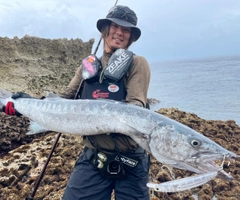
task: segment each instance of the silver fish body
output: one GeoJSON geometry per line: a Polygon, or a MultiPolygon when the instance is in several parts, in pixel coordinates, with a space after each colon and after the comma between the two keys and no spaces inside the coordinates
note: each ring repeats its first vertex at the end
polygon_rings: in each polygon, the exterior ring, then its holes
{"type": "Polygon", "coordinates": [[[28,99],[21,98],[16,100],[11,99],[1,99],[1,93],[4,90],[0,90],[0,100],[3,104],[10,100],[14,103],[16,110],[35,122],[30,127],[29,134],[34,134],[38,132],[46,130],[79,135],[94,135],[113,132],[122,133],[131,137],[141,146],[155,157],[159,162],[170,165],[177,168],[193,171],[199,174],[204,173],[218,171],[228,178],[233,178],[221,169],[223,168],[213,162],[217,160],[236,158],[236,154],[227,150],[213,141],[192,129],[180,123],[155,112],[141,107],[125,103],[109,100],[69,100],[61,98],[51,94],[44,100],[28,99]],[[41,126],[36,126],[36,123],[41,126]]]}

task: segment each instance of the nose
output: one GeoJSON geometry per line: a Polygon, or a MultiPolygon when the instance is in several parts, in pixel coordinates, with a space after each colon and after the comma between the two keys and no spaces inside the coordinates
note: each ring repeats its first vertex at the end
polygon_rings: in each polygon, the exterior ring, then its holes
{"type": "Polygon", "coordinates": [[[116,33],[120,35],[123,35],[123,31],[122,27],[119,26],[116,30],[116,33]]]}

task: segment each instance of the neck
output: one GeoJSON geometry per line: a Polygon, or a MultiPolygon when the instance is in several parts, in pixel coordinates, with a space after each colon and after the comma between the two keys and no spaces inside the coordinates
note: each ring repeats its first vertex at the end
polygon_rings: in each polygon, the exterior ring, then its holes
{"type": "Polygon", "coordinates": [[[116,49],[111,47],[112,46],[108,45],[109,44],[105,41],[104,45],[104,49],[106,53],[112,53],[116,51],[116,49]]]}

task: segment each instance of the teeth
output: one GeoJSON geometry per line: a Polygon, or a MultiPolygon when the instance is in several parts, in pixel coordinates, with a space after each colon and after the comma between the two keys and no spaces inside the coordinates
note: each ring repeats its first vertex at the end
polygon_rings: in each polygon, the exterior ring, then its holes
{"type": "Polygon", "coordinates": [[[211,162],[211,164],[217,168],[219,168],[219,170],[222,170],[223,168],[223,163],[220,165],[216,164],[215,162],[211,162]]]}
{"type": "Polygon", "coordinates": [[[223,159],[221,166],[223,169],[223,165],[225,161],[225,156],[224,154],[223,159]]]}
{"type": "Polygon", "coordinates": [[[229,160],[227,167],[228,166],[229,167],[231,163],[230,162],[229,160]]]}

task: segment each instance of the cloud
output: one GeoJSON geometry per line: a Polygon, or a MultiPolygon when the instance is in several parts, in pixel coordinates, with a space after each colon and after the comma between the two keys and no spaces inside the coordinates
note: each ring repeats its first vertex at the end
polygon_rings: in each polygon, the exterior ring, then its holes
{"type": "MultiPolygon", "coordinates": [[[[136,54],[143,55],[150,60],[179,59],[184,58],[214,56],[219,55],[236,54],[240,52],[239,48],[240,22],[240,2],[233,0],[194,0],[183,0],[179,1],[175,0],[158,0],[140,1],[119,0],[117,4],[127,5],[137,13],[139,21],[138,25],[142,31],[142,36],[131,48],[136,54]]],[[[96,28],[96,21],[101,18],[105,17],[109,9],[114,5],[115,1],[100,1],[94,0],[90,1],[68,0],[28,0],[20,1],[10,0],[6,2],[5,0],[0,0],[0,37],[8,37],[12,38],[15,36],[22,37],[26,34],[46,38],[81,38],[84,42],[94,37],[97,44],[100,34],[96,28]]]]}

